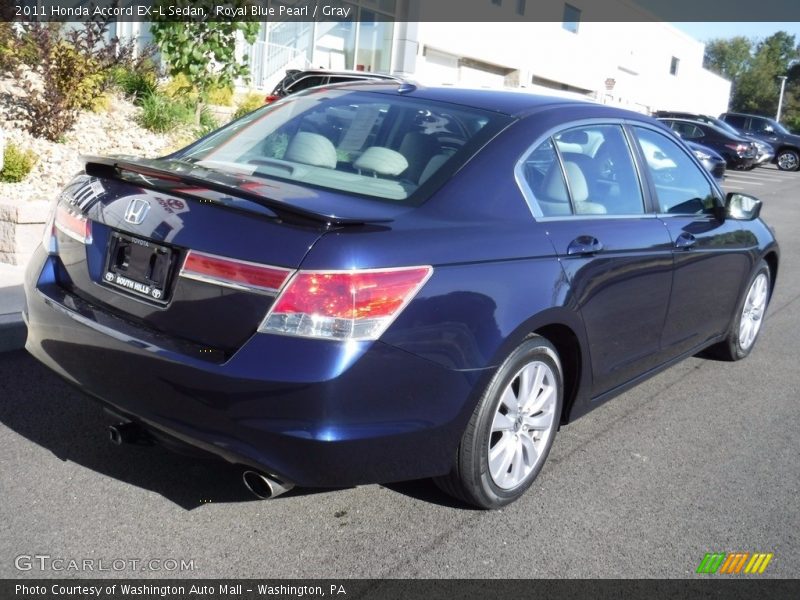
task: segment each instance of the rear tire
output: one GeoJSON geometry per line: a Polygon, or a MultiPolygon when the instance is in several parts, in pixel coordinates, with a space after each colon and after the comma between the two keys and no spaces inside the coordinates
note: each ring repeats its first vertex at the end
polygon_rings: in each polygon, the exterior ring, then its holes
{"type": "Polygon", "coordinates": [[[800,157],[796,151],[787,149],[779,152],[776,158],[777,165],[780,170],[789,171],[796,171],[800,166],[800,157]]]}
{"type": "Polygon", "coordinates": [[[452,471],[447,475],[434,480],[443,491],[465,502],[484,509],[499,508],[516,500],[529,488],[541,470],[549,452],[559,425],[563,400],[563,378],[561,365],[556,349],[541,336],[532,336],[520,345],[503,363],[487,387],[472,416],[462,437],[452,471]]]}
{"type": "Polygon", "coordinates": [[[769,303],[771,290],[771,273],[769,267],[765,261],[761,260],[753,274],[742,298],[737,306],[736,317],[733,322],[725,340],[709,348],[709,354],[722,360],[733,361],[741,360],[749,355],[755,345],[769,303]]]}

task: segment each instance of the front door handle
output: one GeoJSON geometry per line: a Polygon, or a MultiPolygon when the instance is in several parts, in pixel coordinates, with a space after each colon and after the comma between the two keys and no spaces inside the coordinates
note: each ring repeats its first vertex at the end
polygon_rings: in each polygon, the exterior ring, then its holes
{"type": "Polygon", "coordinates": [[[679,235],[675,242],[675,247],[678,249],[687,250],[692,248],[696,245],[697,239],[690,233],[684,232],[679,235]]]}
{"type": "Polygon", "coordinates": [[[580,236],[569,243],[567,250],[567,255],[588,255],[597,253],[603,251],[603,246],[601,242],[592,236],[580,236]]]}

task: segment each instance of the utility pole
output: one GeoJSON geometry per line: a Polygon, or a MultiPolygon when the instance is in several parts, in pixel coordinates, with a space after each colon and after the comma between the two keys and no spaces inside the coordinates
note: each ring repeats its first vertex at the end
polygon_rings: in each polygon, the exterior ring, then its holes
{"type": "Polygon", "coordinates": [[[781,81],[781,85],[780,89],[779,100],[776,116],[776,121],[780,122],[785,85],[787,76],[777,76],[781,81]]]}

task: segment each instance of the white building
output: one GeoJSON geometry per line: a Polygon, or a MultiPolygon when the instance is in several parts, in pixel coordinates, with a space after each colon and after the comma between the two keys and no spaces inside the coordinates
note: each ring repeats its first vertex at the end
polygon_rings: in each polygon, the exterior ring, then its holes
{"type": "MultiPolygon", "coordinates": [[[[703,68],[704,45],[674,27],[630,6],[625,0],[605,0],[617,3],[640,20],[633,22],[602,22],[595,0],[548,1],[485,0],[485,6],[471,2],[470,7],[486,13],[486,21],[462,22],[437,22],[442,7],[431,0],[326,0],[325,4],[333,4],[350,9],[346,20],[319,22],[276,21],[262,24],[258,41],[251,46],[241,45],[240,52],[251,63],[251,85],[269,91],[283,76],[287,68],[352,69],[401,74],[429,84],[524,88],[534,91],[549,90],[574,94],[644,112],[659,110],[682,110],[716,115],[727,110],[731,83],[703,68]],[[528,21],[519,21],[521,10],[528,21]]],[[[138,36],[145,42],[149,36],[147,23],[119,23],[118,34],[138,36]]]]}

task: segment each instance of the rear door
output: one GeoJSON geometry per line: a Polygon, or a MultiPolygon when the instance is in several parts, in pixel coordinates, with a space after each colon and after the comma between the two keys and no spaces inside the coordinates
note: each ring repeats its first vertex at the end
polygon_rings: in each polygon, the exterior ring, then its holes
{"type": "Polygon", "coordinates": [[[593,377],[593,395],[597,396],[620,385],[657,364],[662,327],[668,306],[672,276],[671,240],[663,224],[647,209],[628,141],[621,124],[604,123],[586,125],[559,132],[534,149],[525,160],[526,181],[538,219],[544,223],[571,285],[572,302],[582,315],[589,344],[593,377]]]}
{"type": "Polygon", "coordinates": [[[725,331],[750,265],[747,250],[747,236],[742,235],[740,222],[723,218],[720,209],[723,203],[722,196],[705,171],[678,142],[663,133],[650,128],[637,126],[631,129],[640,146],[659,219],[669,232],[674,260],[672,291],[662,337],[662,345],[666,356],[676,356],[694,348],[708,339],[725,331]]]}

